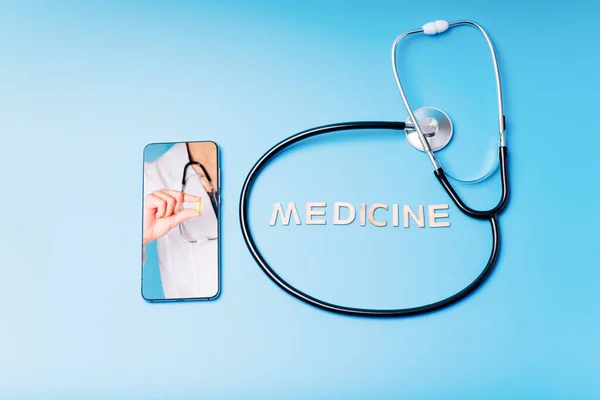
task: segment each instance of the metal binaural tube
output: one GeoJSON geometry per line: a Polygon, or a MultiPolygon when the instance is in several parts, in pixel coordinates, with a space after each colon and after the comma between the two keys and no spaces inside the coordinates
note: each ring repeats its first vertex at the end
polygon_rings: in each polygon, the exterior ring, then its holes
{"type": "Polygon", "coordinates": [[[505,134],[505,118],[503,110],[503,103],[502,88],[497,56],[492,42],[486,31],[476,22],[468,20],[461,20],[449,23],[449,27],[460,25],[469,25],[478,29],[483,35],[489,47],[493,62],[496,84],[498,107],[499,128],[500,140],[500,147],[506,147],[505,134]]]}
{"type": "MultiPolygon", "coordinates": [[[[397,37],[392,47],[392,63],[395,79],[404,104],[410,117],[411,121],[416,121],[414,114],[410,106],[400,80],[396,62],[396,50],[399,42],[408,36],[419,33],[423,33],[427,35],[431,35],[444,32],[451,27],[461,25],[469,25],[478,29],[483,35],[488,45],[492,58],[495,76],[498,107],[499,147],[506,147],[505,131],[506,123],[503,108],[502,88],[497,57],[493,44],[488,34],[480,25],[473,21],[467,20],[460,20],[447,23],[447,28],[445,27],[446,21],[436,21],[436,23],[431,23],[425,24],[423,28],[407,32],[397,37]],[[444,22],[438,27],[434,26],[438,22],[444,22]]],[[[414,127],[435,169],[439,169],[439,164],[435,156],[427,139],[418,123],[415,123],[414,127]]]]}
{"type": "Polygon", "coordinates": [[[429,157],[436,171],[439,167],[438,162],[433,152],[429,143],[417,121],[413,112],[409,104],[397,71],[396,60],[396,48],[399,42],[406,37],[412,34],[422,33],[424,29],[420,29],[407,32],[397,37],[392,47],[392,53],[391,53],[393,69],[396,82],[398,87],[403,101],[411,120],[414,124],[414,128],[417,132],[425,150],[429,157]]]}

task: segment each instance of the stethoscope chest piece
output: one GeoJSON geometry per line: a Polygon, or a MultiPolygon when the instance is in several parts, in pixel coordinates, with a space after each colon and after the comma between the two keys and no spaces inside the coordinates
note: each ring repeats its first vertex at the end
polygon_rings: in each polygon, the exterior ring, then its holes
{"type": "MultiPolygon", "coordinates": [[[[423,107],[415,110],[414,114],[424,135],[428,140],[432,151],[437,151],[447,146],[451,139],[453,134],[453,125],[448,115],[439,109],[432,107],[423,107]]],[[[415,148],[421,151],[425,151],[425,148],[417,131],[414,127],[414,123],[409,116],[406,122],[405,134],[410,144],[415,148]]]]}

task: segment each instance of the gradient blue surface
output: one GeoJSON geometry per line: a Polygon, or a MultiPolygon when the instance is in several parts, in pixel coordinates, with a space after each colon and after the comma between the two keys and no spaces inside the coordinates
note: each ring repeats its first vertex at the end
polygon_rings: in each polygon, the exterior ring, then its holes
{"type": "MultiPolygon", "coordinates": [[[[0,299],[0,398],[244,399],[341,398],[483,399],[597,399],[600,393],[598,226],[599,189],[595,160],[600,138],[595,131],[600,83],[597,72],[598,5],[592,2],[554,2],[542,7],[524,2],[430,1],[328,2],[312,1],[178,1],[0,2],[0,133],[0,169],[3,181],[0,299]],[[482,289],[456,307],[423,317],[399,320],[363,320],[327,314],[304,305],[275,287],[254,263],[239,232],[238,192],[252,163],[272,144],[297,131],[332,122],[354,120],[405,120],[406,115],[391,72],[389,49],[396,35],[438,18],[478,20],[489,31],[497,47],[505,91],[513,198],[500,223],[503,240],[498,268],[482,289]],[[148,304],[140,297],[140,263],[142,150],[147,143],[214,139],[222,148],[222,296],[213,303],[148,304]]],[[[252,228],[264,253],[290,281],[329,300],[379,306],[418,303],[457,288],[479,270],[489,248],[489,228],[450,209],[452,229],[424,229],[337,227],[268,227],[268,221],[274,201],[334,201],[430,204],[449,202],[434,178],[427,157],[410,148],[403,135],[384,133],[315,139],[274,162],[257,182],[252,198],[252,228]]],[[[406,45],[400,64],[413,107],[432,105],[445,109],[456,123],[456,139],[440,158],[456,175],[469,175],[489,164],[496,127],[492,69],[482,39],[468,27],[442,37],[406,45]]],[[[484,207],[497,201],[498,175],[479,185],[459,188],[474,206],[484,207]]]]}

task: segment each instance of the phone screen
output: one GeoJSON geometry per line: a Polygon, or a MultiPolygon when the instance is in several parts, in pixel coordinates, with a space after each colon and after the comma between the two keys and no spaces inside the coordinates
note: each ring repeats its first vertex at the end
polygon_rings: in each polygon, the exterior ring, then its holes
{"type": "Polygon", "coordinates": [[[144,150],[142,224],[142,297],[150,302],[169,301],[210,300],[217,298],[220,291],[220,241],[219,237],[220,185],[220,169],[218,145],[212,141],[156,143],[147,145],[144,150]]]}

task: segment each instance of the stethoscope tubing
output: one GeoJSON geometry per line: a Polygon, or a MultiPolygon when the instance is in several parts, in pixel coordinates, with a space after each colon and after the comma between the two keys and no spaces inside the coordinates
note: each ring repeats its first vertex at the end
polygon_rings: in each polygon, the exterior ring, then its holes
{"type": "MultiPolygon", "coordinates": [[[[204,166],[200,162],[194,161],[190,161],[184,166],[181,187],[181,193],[184,193],[186,188],[187,182],[187,169],[192,166],[196,165],[200,167],[208,182],[210,187],[210,191],[206,191],[209,198],[217,220],[219,219],[219,202],[217,198],[218,196],[215,190],[210,176],[204,166]]],[[[183,240],[188,243],[193,244],[200,243],[196,240],[192,240],[187,237],[184,232],[181,224],[179,224],[179,229],[180,235],[183,240]]],[[[216,237],[210,237],[206,240],[212,241],[217,239],[219,237],[215,236],[216,237]]]]}
{"type": "Polygon", "coordinates": [[[267,262],[258,249],[249,227],[248,207],[250,194],[256,178],[268,163],[285,149],[302,140],[328,133],[350,130],[379,129],[403,130],[406,124],[402,122],[370,122],[362,121],[326,125],[306,130],[281,141],[264,154],[255,164],[250,171],[243,185],[240,197],[239,219],[243,237],[252,256],[264,273],[278,286],[289,294],[300,300],[313,306],[327,311],[351,316],[370,317],[403,317],[414,316],[432,312],[445,308],[460,301],[468,296],[481,286],[491,274],[496,264],[498,257],[500,245],[500,235],[498,223],[498,215],[506,206],[508,199],[508,179],[506,157],[506,147],[500,147],[500,155],[502,182],[502,197],[497,206],[487,211],[477,211],[468,207],[458,195],[440,168],[435,171],[435,175],[458,208],[467,215],[474,218],[489,220],[492,233],[492,247],[488,261],[479,276],[466,287],[460,291],[442,300],[421,306],[396,309],[375,309],[348,307],[327,302],[316,298],[296,288],[283,279],[267,262]]]}
{"type": "Polygon", "coordinates": [[[212,179],[205,168],[200,162],[194,161],[189,161],[185,166],[183,172],[182,183],[182,187],[181,191],[184,192],[186,187],[186,173],[188,168],[194,165],[200,167],[208,182],[210,187],[210,191],[207,191],[210,200],[217,219],[220,217],[218,211],[219,207],[219,203],[217,198],[218,196],[214,188],[212,179]]]}

